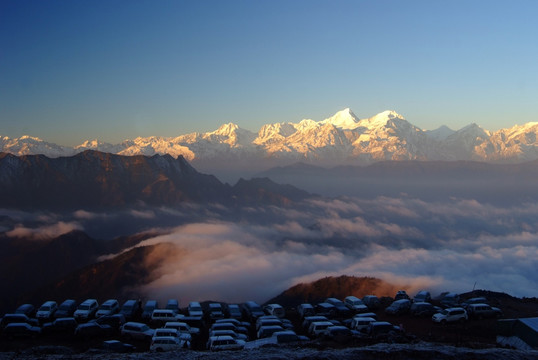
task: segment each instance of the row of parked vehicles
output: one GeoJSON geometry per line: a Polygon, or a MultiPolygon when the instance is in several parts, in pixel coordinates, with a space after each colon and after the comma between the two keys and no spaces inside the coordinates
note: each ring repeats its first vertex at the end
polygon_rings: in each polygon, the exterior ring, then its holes
{"type": "Polygon", "coordinates": [[[383,300],[371,294],[360,299],[354,296],[348,296],[342,300],[332,297],[314,305],[305,303],[292,310],[283,308],[280,304],[268,304],[263,307],[251,300],[241,304],[206,303],[192,302],[182,310],[177,300],[171,298],[162,309],[156,300],[149,300],[143,305],[140,300],[128,300],[121,304],[115,299],[109,299],[99,305],[97,299],[88,299],[77,305],[75,300],[66,300],[59,305],[53,301],[47,301],[37,309],[29,304],[22,305],[13,313],[5,315],[0,321],[0,328],[4,337],[33,337],[57,334],[84,339],[96,338],[107,339],[106,346],[131,351],[135,345],[157,351],[183,348],[217,350],[251,348],[272,344],[298,344],[320,338],[341,341],[364,337],[378,338],[401,333],[401,328],[388,322],[378,320],[377,312],[383,308],[386,315],[411,314],[415,316],[430,316],[434,322],[445,323],[464,321],[469,318],[498,317],[502,315],[500,310],[490,306],[485,298],[474,298],[460,303],[458,295],[446,294],[437,302],[440,306],[433,305],[431,297],[428,292],[421,291],[411,300],[404,291],[399,291],[390,305],[385,307],[383,300]],[[292,314],[294,322],[287,318],[287,314],[292,314]]]}

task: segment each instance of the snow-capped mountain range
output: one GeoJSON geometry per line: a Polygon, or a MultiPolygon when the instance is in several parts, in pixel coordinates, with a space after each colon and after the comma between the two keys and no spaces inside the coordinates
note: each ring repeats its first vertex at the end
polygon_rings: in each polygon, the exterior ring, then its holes
{"type": "Polygon", "coordinates": [[[175,137],[140,137],[113,145],[92,139],[74,147],[67,147],[46,142],[36,137],[24,136],[18,138],[0,137],[0,151],[11,153],[16,155],[43,154],[49,157],[71,156],[88,149],[123,155],[140,155],[169,154],[175,157],[181,155],[193,163],[204,164],[210,163],[221,164],[232,162],[244,165],[255,162],[258,166],[262,163],[277,165],[300,161],[321,165],[364,164],[385,160],[468,160],[502,162],[517,162],[538,159],[538,123],[532,123],[492,132],[473,124],[456,131],[445,126],[429,131],[418,128],[394,111],[385,111],[369,118],[359,119],[349,108],[338,112],[330,118],[320,121],[306,119],[296,123],[280,123],[266,124],[256,133],[239,127],[232,123],[224,124],[213,132],[188,134],[175,137]]]}

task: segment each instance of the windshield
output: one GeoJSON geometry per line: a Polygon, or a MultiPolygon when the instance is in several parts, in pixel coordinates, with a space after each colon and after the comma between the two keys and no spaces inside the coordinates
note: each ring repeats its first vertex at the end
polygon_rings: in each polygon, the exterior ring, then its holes
{"type": "Polygon", "coordinates": [[[91,308],[87,305],[80,305],[78,309],[83,310],[88,310],[91,308]]]}
{"type": "Polygon", "coordinates": [[[40,311],[50,311],[50,306],[41,306],[39,310],[40,311]]]}

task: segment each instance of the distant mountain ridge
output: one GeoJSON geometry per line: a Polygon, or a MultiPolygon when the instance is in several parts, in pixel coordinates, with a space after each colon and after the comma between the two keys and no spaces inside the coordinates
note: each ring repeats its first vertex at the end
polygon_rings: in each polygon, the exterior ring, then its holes
{"type": "Polygon", "coordinates": [[[0,137],[0,150],[18,155],[43,154],[51,157],[70,156],[89,149],[123,155],[143,155],[168,154],[174,157],[180,156],[207,169],[227,161],[232,166],[258,166],[267,163],[271,166],[284,165],[299,161],[322,165],[364,164],[386,160],[418,160],[443,161],[466,160],[497,162],[518,162],[538,159],[538,121],[492,132],[472,124],[456,131],[443,126],[436,130],[426,131],[414,126],[401,115],[393,111],[386,111],[369,118],[359,119],[349,108],[338,112],[330,118],[320,121],[306,119],[296,123],[275,123],[263,125],[257,133],[244,129],[232,123],[225,124],[215,131],[204,133],[194,133],[172,137],[140,137],[117,144],[104,143],[97,140],[87,141],[75,147],[66,147],[46,142],[36,137],[26,136],[18,138],[0,137]]]}
{"type": "Polygon", "coordinates": [[[234,187],[221,182],[215,176],[203,174],[197,171],[181,155],[174,159],[171,155],[137,156],[125,156],[88,150],[73,156],[52,158],[41,155],[17,156],[0,152],[0,204],[5,208],[30,209],[77,209],[122,207],[143,204],[158,206],[179,204],[184,202],[205,203],[222,203],[228,205],[248,203],[254,200],[264,204],[284,204],[307,197],[308,193],[293,187],[276,184],[268,179],[243,180],[234,187]]]}

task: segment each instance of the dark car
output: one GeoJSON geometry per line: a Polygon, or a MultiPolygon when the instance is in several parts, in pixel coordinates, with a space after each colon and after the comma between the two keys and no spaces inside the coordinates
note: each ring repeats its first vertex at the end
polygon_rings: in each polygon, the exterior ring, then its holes
{"type": "Polygon", "coordinates": [[[385,313],[391,315],[400,315],[408,313],[410,309],[411,305],[411,301],[408,299],[399,299],[401,300],[396,300],[389,306],[385,309],[385,313]]]}
{"type": "Polygon", "coordinates": [[[146,322],[150,321],[154,310],[159,308],[158,307],[158,302],[155,300],[148,300],[145,304],[142,313],[142,320],[146,322]]]}
{"type": "Polygon", "coordinates": [[[455,307],[459,306],[460,300],[460,298],[458,294],[454,293],[447,293],[441,298],[440,302],[442,307],[448,308],[455,307]]]}
{"type": "Polygon", "coordinates": [[[60,333],[68,335],[73,335],[78,325],[77,320],[73,317],[65,317],[63,318],[59,318],[51,322],[43,324],[42,328],[42,332],[44,335],[47,334],[60,333]]]}
{"type": "Polygon", "coordinates": [[[327,340],[332,340],[339,343],[347,343],[352,340],[352,339],[355,334],[352,330],[344,326],[331,326],[323,333],[322,337],[327,340]]]}
{"type": "Polygon", "coordinates": [[[323,302],[324,303],[320,303],[316,304],[314,308],[315,310],[316,315],[321,316],[329,317],[333,317],[336,316],[337,311],[334,305],[329,303],[323,302]]]}
{"type": "Polygon", "coordinates": [[[467,308],[467,312],[470,317],[475,319],[492,318],[500,318],[503,314],[499,308],[490,306],[489,304],[483,304],[477,303],[479,304],[470,304],[467,308]]]}
{"type": "Polygon", "coordinates": [[[435,306],[428,302],[415,302],[411,305],[410,312],[413,316],[420,317],[430,317],[441,310],[440,308],[435,306]]]}
{"type": "Polygon", "coordinates": [[[33,326],[27,323],[9,323],[3,330],[2,334],[9,339],[12,339],[18,337],[31,338],[35,338],[41,334],[41,327],[33,326]]]}
{"type": "Polygon", "coordinates": [[[103,342],[102,346],[103,350],[116,353],[128,353],[136,351],[136,347],[130,344],[121,342],[118,340],[108,340],[103,342]]]}
{"type": "Polygon", "coordinates": [[[114,330],[112,331],[119,332],[121,328],[121,327],[126,321],[125,317],[121,314],[115,314],[111,315],[105,315],[98,318],[92,321],[102,325],[108,325],[114,330]]]}
{"type": "Polygon", "coordinates": [[[132,300],[127,300],[122,306],[119,313],[123,315],[125,317],[126,321],[130,321],[135,319],[139,317],[140,316],[142,312],[141,303],[140,301],[131,299],[132,300]]]}
{"type": "Polygon", "coordinates": [[[35,317],[36,311],[34,305],[30,304],[23,304],[19,306],[15,311],[16,314],[23,314],[31,318],[35,317]]]}
{"type": "Polygon", "coordinates": [[[0,321],[0,327],[1,329],[5,328],[8,324],[13,323],[26,323],[32,326],[38,326],[39,324],[38,320],[29,318],[27,315],[23,314],[5,314],[3,318],[0,321]]]}
{"type": "Polygon", "coordinates": [[[260,305],[253,301],[248,301],[242,304],[241,305],[241,309],[244,316],[246,318],[251,322],[255,322],[258,317],[266,315],[265,314],[260,305]]]}
{"type": "Polygon", "coordinates": [[[400,332],[400,328],[391,324],[392,323],[386,322],[381,321],[371,322],[370,324],[367,331],[366,331],[368,335],[374,338],[378,338],[387,336],[394,333],[398,333],[400,332]]]}
{"type": "Polygon", "coordinates": [[[394,299],[397,300],[406,299],[410,299],[410,298],[406,292],[405,290],[398,290],[396,294],[394,299]]]}
{"type": "Polygon", "coordinates": [[[79,338],[85,338],[83,339],[94,338],[107,337],[113,335],[113,329],[108,325],[102,325],[95,322],[87,322],[89,323],[84,323],[77,326],[75,330],[75,336],[79,338]]]}
{"type": "Polygon", "coordinates": [[[68,299],[63,302],[60,305],[54,315],[55,318],[61,318],[72,317],[77,307],[77,302],[72,299],[68,299]]]}
{"type": "Polygon", "coordinates": [[[335,307],[336,312],[336,316],[341,317],[349,317],[353,315],[353,312],[346,306],[344,302],[336,298],[327,298],[324,302],[331,304],[335,307]]]}

